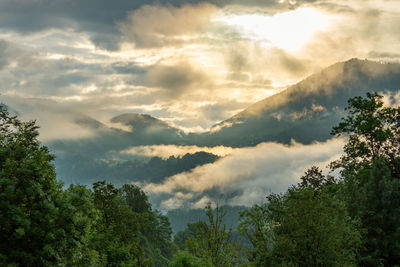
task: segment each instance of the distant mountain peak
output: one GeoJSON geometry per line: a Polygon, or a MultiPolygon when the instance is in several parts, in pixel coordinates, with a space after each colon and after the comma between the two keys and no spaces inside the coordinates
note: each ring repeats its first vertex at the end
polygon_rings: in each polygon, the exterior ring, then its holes
{"type": "Polygon", "coordinates": [[[131,113],[125,113],[112,118],[111,121],[113,123],[122,123],[126,125],[145,124],[149,124],[147,125],[154,124],[159,124],[168,125],[167,123],[163,121],[153,117],[147,114],[131,113]]]}
{"type": "Polygon", "coordinates": [[[131,127],[136,130],[141,129],[143,130],[148,128],[152,128],[152,129],[156,128],[160,130],[162,129],[169,130],[175,130],[173,131],[181,132],[181,130],[176,127],[172,126],[166,122],[162,120],[158,119],[147,114],[133,113],[125,113],[112,118],[110,121],[113,123],[120,123],[131,127]]]}

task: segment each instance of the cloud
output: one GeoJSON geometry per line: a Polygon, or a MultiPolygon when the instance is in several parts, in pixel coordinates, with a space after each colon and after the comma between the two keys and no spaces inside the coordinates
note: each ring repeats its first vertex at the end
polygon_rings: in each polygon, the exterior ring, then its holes
{"type": "MultiPolygon", "coordinates": [[[[304,78],[308,75],[336,62],[353,57],[365,57],[388,61],[399,60],[400,39],[396,31],[400,23],[398,4],[394,1],[386,1],[378,4],[369,0],[368,5],[360,5],[361,1],[309,1],[217,0],[203,1],[191,0],[97,1],[95,10],[90,0],[61,0],[54,3],[48,0],[6,0],[0,2],[0,64],[1,95],[25,98],[33,97],[58,101],[102,121],[119,114],[128,112],[145,113],[165,120],[188,131],[205,131],[217,123],[228,118],[254,103],[280,91],[304,78]],[[266,36],[255,39],[247,32],[215,18],[233,16],[254,15],[269,20],[276,14],[284,14],[289,10],[296,12],[299,7],[314,8],[329,20],[331,27],[316,33],[305,46],[297,51],[290,51],[271,45],[266,36]]],[[[299,27],[288,23],[287,27],[299,27]]]]}
{"type": "Polygon", "coordinates": [[[338,158],[342,153],[343,139],[332,139],[325,142],[306,145],[294,143],[288,146],[276,143],[263,143],[253,147],[234,150],[231,154],[211,164],[207,164],[196,168],[189,172],[181,173],[168,178],[163,183],[145,185],[144,190],[154,197],[166,195],[161,202],[161,206],[165,208],[173,203],[170,198],[180,199],[179,195],[183,193],[191,193],[194,197],[185,200],[193,203],[205,197],[217,200],[223,200],[230,204],[251,205],[262,200],[268,192],[283,192],[292,184],[297,183],[305,170],[313,165],[324,167],[330,162],[338,158]]]}
{"type": "Polygon", "coordinates": [[[215,155],[223,157],[231,154],[237,149],[230,147],[221,146],[209,147],[190,146],[168,145],[154,145],[152,146],[138,146],[127,149],[120,152],[123,154],[128,154],[140,156],[153,157],[160,157],[166,159],[172,156],[177,157],[181,157],[188,153],[192,154],[198,152],[204,152],[211,153],[215,155]]]}
{"type": "Polygon", "coordinates": [[[317,5],[333,23],[326,31],[318,32],[311,41],[304,48],[300,53],[311,59],[316,63],[319,61],[330,62],[341,60],[354,57],[375,59],[394,60],[398,59],[397,51],[398,49],[399,35],[394,34],[396,30],[400,25],[400,14],[398,11],[400,7],[399,2],[393,1],[387,1],[381,5],[371,2],[367,5],[360,5],[360,1],[327,1],[326,5],[320,4],[317,5]],[[337,9],[331,7],[337,5],[337,9]]]}
{"type": "Polygon", "coordinates": [[[0,40],[0,70],[4,68],[8,63],[8,59],[7,50],[8,46],[6,42],[2,40],[0,40]]]}
{"type": "Polygon", "coordinates": [[[214,86],[211,78],[206,73],[201,70],[195,68],[186,62],[180,62],[173,65],[157,65],[150,67],[146,75],[145,80],[147,85],[153,87],[157,87],[168,90],[166,97],[176,97],[186,92],[189,92],[193,90],[210,89],[214,86]]]}
{"type": "Polygon", "coordinates": [[[98,0],[93,6],[93,1],[89,0],[61,0],[56,2],[47,0],[5,0],[0,2],[0,22],[1,28],[12,31],[16,31],[27,34],[45,31],[51,29],[74,29],[81,32],[89,33],[91,40],[99,47],[106,48],[114,50],[118,48],[119,38],[119,33],[115,26],[115,22],[124,18],[127,10],[135,9],[146,3],[150,3],[153,1],[121,1],[119,0],[111,2],[107,0],[98,0]]]}
{"type": "Polygon", "coordinates": [[[276,48],[270,53],[273,54],[275,58],[276,56],[276,60],[279,65],[285,70],[290,73],[296,75],[302,75],[306,73],[307,73],[307,68],[305,63],[304,60],[299,59],[292,55],[279,48],[276,48]]]}
{"type": "Polygon", "coordinates": [[[270,46],[266,47],[262,44],[258,44],[255,40],[249,39],[247,40],[237,40],[231,44],[231,49],[226,51],[220,51],[223,53],[225,66],[228,71],[226,80],[237,81],[243,85],[246,84],[250,88],[254,88],[275,89],[274,83],[291,83],[295,77],[303,77],[311,72],[313,66],[312,62],[302,55],[297,55],[275,46],[270,46]]]}
{"type": "Polygon", "coordinates": [[[389,91],[385,92],[380,92],[380,93],[383,97],[383,103],[387,106],[393,107],[397,108],[400,107],[400,87],[398,92],[393,92],[389,91]]]}
{"type": "Polygon", "coordinates": [[[147,47],[162,47],[183,44],[196,33],[200,33],[207,25],[212,15],[216,12],[217,8],[210,4],[203,3],[192,5],[184,5],[180,7],[175,7],[170,5],[166,6],[154,6],[146,5],[137,10],[132,11],[126,20],[118,23],[118,28],[122,33],[126,41],[134,43],[136,47],[142,48],[147,47]]]}
{"type": "Polygon", "coordinates": [[[50,100],[45,101],[38,99],[22,99],[18,98],[2,97],[2,100],[13,109],[17,110],[19,114],[19,118],[23,121],[35,120],[40,129],[39,130],[39,139],[43,142],[49,142],[55,140],[65,140],[86,139],[95,137],[101,130],[101,123],[79,112],[70,109],[59,103],[50,100]]]}
{"type": "Polygon", "coordinates": [[[224,121],[210,128],[210,132],[213,133],[217,132],[224,128],[229,128],[233,126],[233,125],[242,124],[243,124],[243,122],[238,120],[234,120],[230,121],[224,121]]]}

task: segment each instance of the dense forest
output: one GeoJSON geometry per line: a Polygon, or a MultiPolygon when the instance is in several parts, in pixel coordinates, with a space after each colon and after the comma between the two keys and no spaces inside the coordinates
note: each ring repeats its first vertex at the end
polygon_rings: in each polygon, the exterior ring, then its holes
{"type": "Polygon", "coordinates": [[[250,208],[241,210],[237,223],[227,226],[224,220],[226,209],[211,203],[204,208],[204,216],[197,222],[191,223],[174,235],[168,218],[150,204],[147,196],[139,187],[129,184],[118,187],[104,181],[95,182],[91,188],[79,185],[70,185],[67,189],[57,180],[53,162],[54,158],[49,149],[38,141],[38,127],[34,121],[24,122],[9,114],[5,108],[1,106],[0,131],[0,266],[11,266],[400,266],[400,108],[383,106],[382,96],[369,92],[366,97],[349,98],[347,110],[348,114],[332,131],[332,136],[344,136],[347,140],[342,158],[330,164],[331,175],[325,175],[316,166],[305,171],[300,183],[292,186],[283,194],[266,194],[266,201],[250,208]]]}

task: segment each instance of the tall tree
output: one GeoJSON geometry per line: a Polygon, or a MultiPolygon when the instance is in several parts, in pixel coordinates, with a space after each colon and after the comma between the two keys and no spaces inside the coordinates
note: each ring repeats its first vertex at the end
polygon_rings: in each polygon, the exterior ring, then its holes
{"type": "Polygon", "coordinates": [[[140,218],[141,222],[138,235],[139,244],[144,250],[145,255],[153,260],[154,266],[168,266],[168,263],[177,249],[176,245],[172,241],[172,230],[168,218],[162,214],[157,210],[153,210],[147,196],[138,186],[130,184],[122,185],[121,193],[130,209],[140,218]]]}
{"type": "Polygon", "coordinates": [[[82,201],[90,207],[89,201],[84,192],[72,189],[71,195],[62,190],[62,185],[56,181],[56,176],[52,161],[54,157],[50,154],[48,149],[38,141],[38,127],[34,121],[23,122],[8,113],[3,106],[0,106],[0,236],[0,265],[39,266],[52,266],[62,263],[66,263],[73,259],[78,259],[90,225],[88,218],[94,218],[92,211],[82,210],[82,201]],[[80,217],[78,211],[86,213],[80,217]]]}
{"type": "Polygon", "coordinates": [[[354,172],[363,167],[367,168],[371,166],[374,159],[380,158],[384,158],[390,166],[392,172],[399,174],[400,140],[400,108],[385,107],[382,100],[382,96],[376,93],[367,93],[367,98],[359,97],[349,98],[347,110],[349,114],[347,117],[343,118],[339,125],[333,128],[332,135],[337,136],[344,136],[348,137],[348,141],[344,147],[345,154],[337,161],[332,164],[332,168],[343,168],[344,172],[354,172]]]}

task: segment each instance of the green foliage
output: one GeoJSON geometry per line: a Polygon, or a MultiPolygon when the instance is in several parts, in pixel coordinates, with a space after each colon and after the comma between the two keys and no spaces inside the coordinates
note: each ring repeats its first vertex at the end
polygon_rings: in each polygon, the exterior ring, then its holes
{"type": "Polygon", "coordinates": [[[267,197],[268,203],[261,206],[256,206],[250,211],[244,213],[240,231],[249,237],[255,249],[249,253],[249,261],[256,266],[350,266],[355,264],[355,257],[359,239],[358,233],[347,214],[345,203],[336,196],[337,187],[332,178],[323,176],[317,168],[313,167],[303,176],[301,184],[291,187],[284,195],[272,194],[267,197]]]}
{"type": "Polygon", "coordinates": [[[358,257],[360,265],[367,266],[392,266],[400,262],[400,167],[400,108],[384,107],[381,95],[368,93],[366,98],[358,97],[350,99],[348,108],[350,115],[344,119],[332,132],[337,135],[345,134],[349,136],[349,140],[345,147],[345,154],[340,161],[334,163],[333,168],[341,168],[344,182],[344,194],[351,217],[359,222],[359,226],[362,237],[362,244],[360,253],[358,257]]]}
{"type": "Polygon", "coordinates": [[[360,257],[360,263],[365,266],[393,266],[400,263],[400,181],[399,177],[392,177],[391,172],[385,159],[380,158],[373,161],[372,165],[370,169],[361,169],[358,173],[349,183],[357,181],[359,183],[356,190],[353,195],[349,196],[349,204],[355,213],[355,217],[360,221],[360,227],[363,234],[363,244],[360,257]]]}
{"type": "Polygon", "coordinates": [[[336,136],[344,135],[348,136],[348,141],[344,148],[345,153],[340,160],[332,164],[332,168],[344,168],[344,172],[356,172],[359,168],[371,166],[373,160],[381,157],[386,159],[389,164],[394,165],[400,155],[400,121],[400,108],[384,107],[381,94],[373,93],[367,93],[367,98],[355,97],[348,100],[349,106],[345,109],[350,113],[347,117],[342,119],[338,126],[333,128],[332,134],[336,136]]]}
{"type": "Polygon", "coordinates": [[[149,203],[147,195],[137,186],[130,184],[126,184],[122,186],[121,191],[122,195],[125,199],[128,206],[131,207],[132,211],[136,213],[140,213],[151,212],[151,204],[149,203]]]}
{"type": "Polygon", "coordinates": [[[123,198],[119,189],[115,188],[112,184],[108,184],[104,181],[94,183],[93,187],[94,193],[94,202],[96,206],[102,213],[102,221],[98,224],[97,233],[92,236],[92,245],[96,251],[105,256],[105,261],[107,266],[119,266],[123,265],[130,266],[139,266],[150,263],[145,258],[142,250],[139,246],[137,239],[140,225],[140,221],[137,214],[132,211],[123,198]]]}
{"type": "Polygon", "coordinates": [[[192,224],[188,224],[186,229],[183,230],[178,232],[174,237],[174,242],[178,247],[179,249],[184,250],[185,248],[185,242],[190,238],[196,237],[197,227],[197,223],[190,223],[192,224]]]}
{"type": "Polygon", "coordinates": [[[201,261],[201,260],[190,253],[188,251],[182,250],[175,254],[168,266],[171,267],[204,267],[211,266],[209,267],[213,266],[209,264],[201,261]]]}
{"type": "Polygon", "coordinates": [[[75,228],[75,234],[81,237],[80,243],[71,244],[72,247],[75,247],[75,253],[74,253],[65,259],[65,264],[69,266],[73,265],[76,266],[87,266],[100,265],[100,256],[98,252],[90,248],[90,240],[92,233],[96,230],[96,225],[100,219],[100,212],[95,208],[93,198],[93,193],[84,186],[76,185],[71,185],[68,189],[63,192],[64,198],[63,202],[72,204],[68,212],[75,215],[72,222],[69,226],[73,225],[75,228]]]}
{"type": "MultiPolygon", "coordinates": [[[[273,233],[272,229],[274,226],[274,222],[269,217],[268,207],[265,203],[261,205],[254,205],[252,208],[241,213],[240,220],[241,222],[237,230],[250,241],[251,246],[247,248],[246,255],[250,263],[251,263],[255,266],[268,266],[270,263],[270,256],[272,252],[273,244],[273,233]]],[[[280,197],[280,195],[275,195],[276,197],[280,197]]]]}
{"type": "Polygon", "coordinates": [[[214,210],[209,203],[206,207],[206,214],[208,218],[208,223],[200,222],[196,223],[196,236],[186,240],[186,246],[189,252],[190,252],[195,256],[199,258],[204,262],[210,263],[214,266],[234,266],[239,260],[239,254],[236,248],[231,244],[231,230],[227,230],[226,226],[223,222],[223,218],[226,213],[219,205],[214,210]]]}
{"type": "Polygon", "coordinates": [[[73,187],[68,191],[63,191],[61,183],[57,183],[54,167],[51,163],[53,157],[45,146],[41,145],[37,139],[38,129],[34,121],[22,122],[15,117],[9,115],[7,111],[0,107],[0,210],[1,214],[0,227],[0,265],[11,264],[25,266],[47,266],[59,263],[71,263],[76,262],[85,257],[85,246],[88,234],[97,216],[91,204],[90,194],[83,188],[73,187]]]}
{"type": "Polygon", "coordinates": [[[121,189],[122,195],[133,212],[135,212],[142,220],[138,235],[140,247],[144,249],[145,256],[153,260],[155,266],[168,266],[168,263],[177,249],[175,245],[172,241],[172,230],[168,218],[156,210],[153,211],[146,195],[138,186],[126,184],[121,189]]]}

